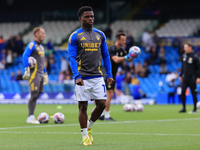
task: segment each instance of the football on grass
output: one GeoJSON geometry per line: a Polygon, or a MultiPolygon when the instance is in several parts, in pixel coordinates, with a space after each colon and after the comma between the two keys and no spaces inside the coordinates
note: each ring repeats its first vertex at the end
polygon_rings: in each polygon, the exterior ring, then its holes
{"type": "Polygon", "coordinates": [[[28,60],[29,67],[32,69],[36,67],[35,66],[37,62],[35,58],[33,57],[29,57],[28,60]]]}
{"type": "Polygon", "coordinates": [[[200,100],[198,103],[197,101],[196,107],[199,108],[200,108],[200,100]]]}
{"type": "Polygon", "coordinates": [[[54,124],[55,123],[63,123],[65,121],[65,117],[64,114],[63,114],[59,112],[57,113],[55,113],[53,117],[54,124]]]}
{"type": "Polygon", "coordinates": [[[123,110],[128,112],[133,111],[137,110],[136,109],[136,106],[133,104],[126,104],[123,106],[123,110]]]}
{"type": "Polygon", "coordinates": [[[38,117],[38,121],[41,123],[48,123],[49,121],[49,115],[47,113],[43,112],[41,113],[40,113],[38,117]]]}
{"type": "Polygon", "coordinates": [[[136,109],[138,112],[142,112],[144,110],[144,106],[142,104],[138,104],[136,105],[136,109]]]}

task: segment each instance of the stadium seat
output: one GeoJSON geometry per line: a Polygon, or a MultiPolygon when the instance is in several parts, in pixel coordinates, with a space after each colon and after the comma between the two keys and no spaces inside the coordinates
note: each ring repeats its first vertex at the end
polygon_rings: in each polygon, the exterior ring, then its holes
{"type": "Polygon", "coordinates": [[[199,28],[200,20],[200,19],[181,19],[183,20],[178,19],[174,20],[176,19],[171,19],[170,21],[169,19],[169,23],[168,21],[164,26],[157,30],[156,31],[157,35],[160,37],[175,37],[179,36],[184,37],[190,36],[197,32],[199,28]]]}
{"type": "MultiPolygon", "coordinates": [[[[43,43],[44,45],[47,44],[48,40],[51,39],[52,39],[53,43],[57,45],[59,45],[61,44],[63,39],[67,38],[72,32],[73,30],[77,29],[80,25],[79,21],[45,21],[44,23],[39,26],[43,28],[44,28],[46,33],[46,37],[43,43]]],[[[31,30],[28,34],[23,37],[23,40],[25,44],[26,44],[33,40],[33,36],[31,30]]]]}

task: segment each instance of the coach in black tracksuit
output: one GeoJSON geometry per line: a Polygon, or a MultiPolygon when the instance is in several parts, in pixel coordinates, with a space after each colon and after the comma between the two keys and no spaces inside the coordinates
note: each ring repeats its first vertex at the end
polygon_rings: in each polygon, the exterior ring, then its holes
{"type": "Polygon", "coordinates": [[[193,113],[196,113],[197,94],[196,89],[196,84],[200,83],[200,62],[198,57],[194,52],[192,48],[192,45],[188,44],[184,44],[184,49],[185,53],[183,54],[182,61],[182,65],[180,77],[180,81],[182,82],[182,91],[181,96],[183,105],[183,109],[180,111],[178,112],[186,112],[186,108],[185,106],[186,102],[186,98],[185,94],[187,87],[191,87],[190,88],[193,98],[194,106],[193,113]]]}

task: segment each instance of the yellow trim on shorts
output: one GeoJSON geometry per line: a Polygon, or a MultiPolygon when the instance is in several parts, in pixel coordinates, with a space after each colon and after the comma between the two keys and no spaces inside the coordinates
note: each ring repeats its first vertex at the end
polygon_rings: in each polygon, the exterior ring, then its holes
{"type": "Polygon", "coordinates": [[[37,62],[34,69],[34,70],[30,78],[29,83],[30,84],[32,82],[36,75],[37,69],[37,62]]]}
{"type": "Polygon", "coordinates": [[[35,82],[31,83],[31,91],[34,91],[34,83],[35,82]]]}

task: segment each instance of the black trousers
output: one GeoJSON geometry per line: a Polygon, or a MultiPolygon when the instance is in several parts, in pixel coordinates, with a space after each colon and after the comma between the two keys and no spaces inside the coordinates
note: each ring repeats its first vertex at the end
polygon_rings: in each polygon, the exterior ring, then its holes
{"type": "Polygon", "coordinates": [[[170,92],[169,94],[168,92],[168,104],[170,104],[170,100],[172,97],[172,102],[174,105],[175,101],[175,93],[174,92],[170,92]]]}
{"type": "Polygon", "coordinates": [[[182,89],[181,97],[183,105],[183,109],[187,108],[185,107],[186,103],[186,96],[185,94],[187,87],[190,87],[191,92],[193,97],[194,107],[194,111],[196,111],[197,96],[196,87],[196,82],[195,78],[192,78],[188,79],[183,79],[182,86],[181,85],[182,89]]]}

